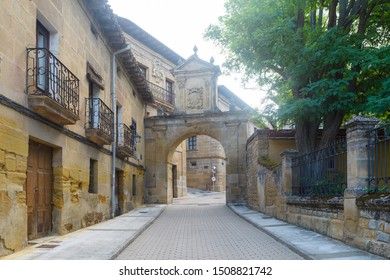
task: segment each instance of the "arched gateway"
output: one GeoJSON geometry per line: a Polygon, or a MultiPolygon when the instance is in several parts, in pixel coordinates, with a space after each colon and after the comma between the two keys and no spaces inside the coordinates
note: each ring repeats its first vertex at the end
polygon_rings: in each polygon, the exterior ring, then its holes
{"type": "Polygon", "coordinates": [[[225,150],[226,156],[226,202],[241,202],[245,201],[246,187],[246,143],[248,136],[248,121],[246,113],[238,111],[192,114],[152,117],[145,119],[145,132],[146,150],[145,159],[147,168],[146,172],[145,191],[145,201],[148,203],[171,203],[173,198],[172,187],[173,182],[172,175],[172,158],[176,148],[182,141],[193,135],[207,135],[219,141],[225,150]]]}

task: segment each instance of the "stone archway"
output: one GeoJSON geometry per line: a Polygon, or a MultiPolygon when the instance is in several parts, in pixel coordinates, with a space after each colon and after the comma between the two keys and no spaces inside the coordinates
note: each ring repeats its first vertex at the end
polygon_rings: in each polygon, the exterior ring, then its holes
{"type": "Polygon", "coordinates": [[[233,112],[208,113],[198,114],[176,115],[162,117],[152,117],[145,119],[145,141],[146,147],[145,160],[146,168],[145,203],[166,203],[168,204],[172,202],[172,194],[169,190],[169,175],[172,171],[172,166],[171,161],[175,148],[184,140],[193,135],[207,135],[219,141],[225,150],[227,160],[226,165],[226,202],[246,202],[246,143],[248,136],[248,121],[246,113],[241,111],[233,112]]]}

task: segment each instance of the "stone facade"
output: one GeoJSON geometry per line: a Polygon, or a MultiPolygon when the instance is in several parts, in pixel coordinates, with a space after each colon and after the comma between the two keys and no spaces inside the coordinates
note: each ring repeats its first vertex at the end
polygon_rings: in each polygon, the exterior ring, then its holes
{"type": "MultiPolygon", "coordinates": [[[[0,44],[1,69],[0,82],[0,256],[12,253],[25,247],[30,239],[50,234],[65,234],[110,218],[115,204],[115,215],[128,211],[143,204],[144,160],[139,156],[145,154],[144,138],[136,147],[138,152],[133,156],[115,157],[115,186],[113,182],[112,135],[108,138],[111,142],[102,144],[89,137],[86,128],[89,118],[87,113],[91,108],[86,105],[92,84],[101,101],[108,108],[116,108],[116,122],[130,126],[133,121],[137,123],[137,134],[144,135],[143,121],[146,105],[151,99],[151,93],[137,77],[138,67],[131,68],[132,55],[130,51],[124,51],[116,57],[115,89],[116,95],[116,104],[112,104],[111,88],[112,74],[111,68],[113,52],[125,48],[126,44],[113,14],[106,1],[1,1],[0,44]],[[68,114],[64,99],[51,99],[43,95],[43,103],[38,104],[36,92],[49,89],[36,86],[37,91],[31,91],[32,74],[52,70],[54,66],[41,66],[41,72],[33,72],[30,64],[42,54],[69,70],[58,69],[64,75],[70,75],[68,70],[78,79],[77,102],[73,99],[77,112],[75,119],[64,121],[63,116],[68,114]],[[48,46],[50,53],[43,48],[26,60],[26,51],[38,47],[36,42],[38,26],[47,33],[48,46]],[[49,203],[44,206],[48,208],[43,216],[36,210],[38,198],[33,193],[38,192],[39,199],[48,196],[49,203]],[[50,151],[35,158],[32,148],[50,151]],[[40,171],[44,158],[49,167],[49,171],[40,171]],[[38,185],[49,186],[45,191],[39,190],[38,185]],[[94,190],[90,190],[91,179],[96,186],[94,190]],[[29,84],[26,90],[26,71],[29,84]],[[90,176],[94,167],[94,177],[90,176]]],[[[51,81],[49,93],[54,96],[68,90],[72,86],[64,80],[61,87],[47,76],[38,74],[37,79],[51,81]]],[[[44,64],[42,59],[34,62],[44,64]]]]}
{"type": "Polygon", "coordinates": [[[226,191],[226,159],[224,150],[220,143],[216,140],[210,137],[202,135],[198,135],[196,139],[197,144],[195,149],[188,149],[188,143],[187,146],[187,187],[211,191],[226,191]],[[216,168],[214,183],[212,180],[213,175],[212,170],[214,165],[216,168]]]}

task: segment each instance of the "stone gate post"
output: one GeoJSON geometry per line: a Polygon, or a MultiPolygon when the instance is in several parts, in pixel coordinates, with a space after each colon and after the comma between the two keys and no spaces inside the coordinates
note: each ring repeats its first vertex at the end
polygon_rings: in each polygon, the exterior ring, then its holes
{"type": "Polygon", "coordinates": [[[280,154],[280,155],[282,159],[282,177],[281,181],[282,185],[282,191],[284,195],[291,195],[292,193],[292,159],[298,155],[297,151],[293,149],[288,149],[284,151],[280,154]]]}
{"type": "Polygon", "coordinates": [[[347,153],[347,188],[344,193],[344,239],[348,242],[353,240],[356,233],[359,216],[359,211],[356,205],[356,198],[364,194],[368,184],[367,180],[368,176],[368,162],[369,160],[367,151],[368,137],[367,131],[373,129],[378,122],[378,119],[367,117],[359,117],[354,118],[345,124],[346,129],[347,153]]]}

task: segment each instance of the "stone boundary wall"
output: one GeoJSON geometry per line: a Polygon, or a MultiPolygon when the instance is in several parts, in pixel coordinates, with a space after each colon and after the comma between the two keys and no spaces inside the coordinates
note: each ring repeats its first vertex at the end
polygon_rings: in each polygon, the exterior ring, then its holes
{"type": "Polygon", "coordinates": [[[373,119],[358,117],[347,124],[348,180],[348,185],[343,197],[304,197],[292,196],[291,188],[292,184],[292,177],[291,160],[297,153],[292,150],[287,150],[281,154],[282,166],[269,166],[258,160],[268,156],[269,141],[276,141],[269,138],[267,131],[258,131],[247,140],[247,174],[248,178],[247,195],[247,206],[252,209],[282,220],[339,240],[356,247],[386,258],[390,258],[390,193],[384,193],[368,194],[364,187],[367,175],[367,158],[365,150],[367,130],[373,128],[373,119]]]}

